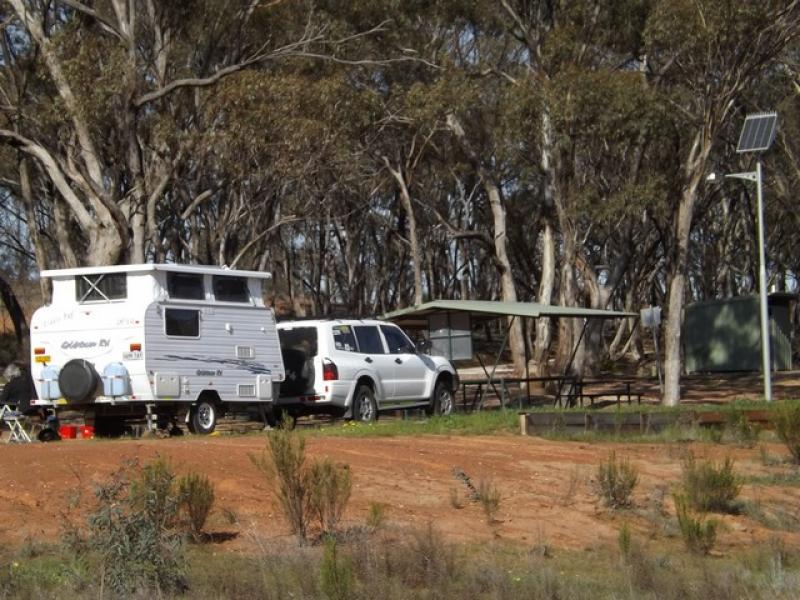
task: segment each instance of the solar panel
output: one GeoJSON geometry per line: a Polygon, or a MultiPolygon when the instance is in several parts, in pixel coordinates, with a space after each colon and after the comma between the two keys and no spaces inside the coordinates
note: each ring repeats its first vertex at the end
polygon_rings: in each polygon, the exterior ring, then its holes
{"type": "Polygon", "coordinates": [[[775,136],[777,120],[777,112],[751,114],[746,117],[740,136],[737,149],[737,153],[756,152],[767,150],[773,142],[775,136]]]}

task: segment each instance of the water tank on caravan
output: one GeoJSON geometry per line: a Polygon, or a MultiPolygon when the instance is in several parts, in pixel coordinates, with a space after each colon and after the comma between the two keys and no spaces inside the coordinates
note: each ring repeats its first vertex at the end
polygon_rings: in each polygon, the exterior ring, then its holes
{"type": "Polygon", "coordinates": [[[43,400],[54,400],[60,398],[61,394],[58,380],[59,378],[59,368],[49,365],[44,367],[41,373],[41,395],[43,400]]]}
{"type": "Polygon", "coordinates": [[[103,392],[104,396],[114,397],[130,395],[130,380],[128,372],[123,364],[116,362],[107,365],[103,370],[102,378],[103,392]]]}

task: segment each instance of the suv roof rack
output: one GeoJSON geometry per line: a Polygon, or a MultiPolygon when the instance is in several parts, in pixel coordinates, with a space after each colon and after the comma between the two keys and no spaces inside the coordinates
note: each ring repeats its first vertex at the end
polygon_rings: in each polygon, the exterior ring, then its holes
{"type": "Polygon", "coordinates": [[[336,315],[314,316],[295,317],[293,316],[282,315],[277,317],[277,322],[288,321],[325,321],[348,320],[381,320],[376,317],[372,317],[360,315],[336,315]]]}

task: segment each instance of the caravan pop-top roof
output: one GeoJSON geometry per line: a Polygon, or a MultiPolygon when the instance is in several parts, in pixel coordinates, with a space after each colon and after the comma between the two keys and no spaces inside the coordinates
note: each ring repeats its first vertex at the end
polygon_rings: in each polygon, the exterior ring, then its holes
{"type": "Polygon", "coordinates": [[[271,278],[271,274],[266,272],[239,270],[216,266],[198,265],[164,264],[136,264],[134,265],[122,265],[72,268],[67,269],[45,270],[40,273],[40,277],[58,278],[82,275],[95,275],[111,273],[122,273],[156,271],[165,271],[186,273],[203,274],[224,275],[265,279],[271,278]]]}

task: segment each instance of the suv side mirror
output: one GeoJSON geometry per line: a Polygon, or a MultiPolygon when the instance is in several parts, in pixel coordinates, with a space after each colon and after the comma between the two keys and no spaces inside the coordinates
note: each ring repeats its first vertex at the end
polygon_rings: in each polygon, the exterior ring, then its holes
{"type": "Polygon", "coordinates": [[[431,340],[425,339],[417,343],[416,348],[418,352],[425,354],[429,354],[432,347],[431,340]]]}

